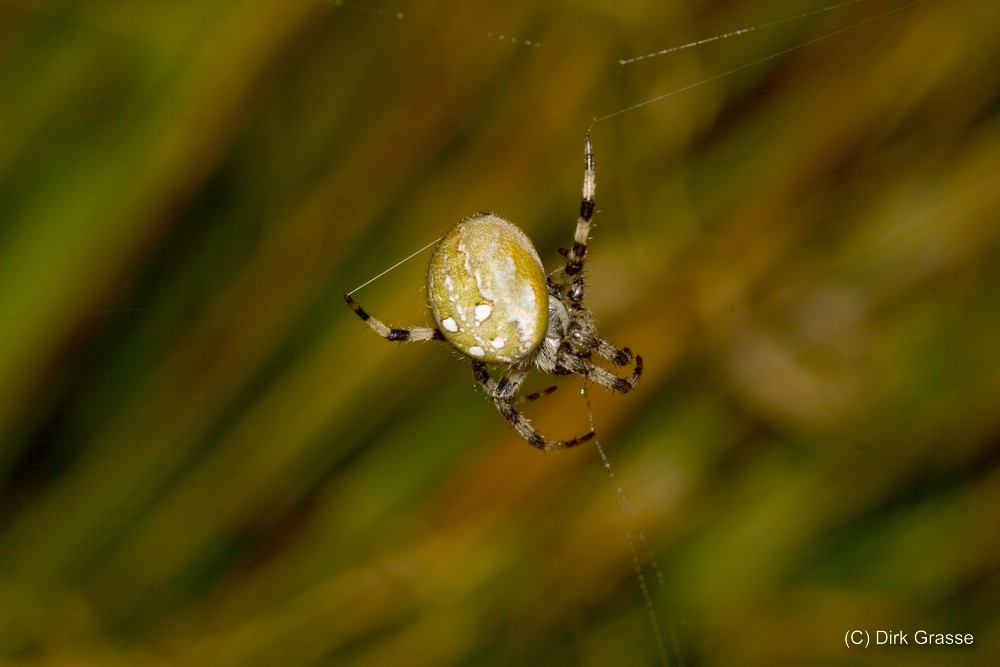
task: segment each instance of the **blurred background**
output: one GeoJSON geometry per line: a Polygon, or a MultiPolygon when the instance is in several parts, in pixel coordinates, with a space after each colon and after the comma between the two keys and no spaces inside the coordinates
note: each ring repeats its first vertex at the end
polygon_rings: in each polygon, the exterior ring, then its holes
{"type": "MultiPolygon", "coordinates": [[[[9,0],[0,8],[0,663],[14,665],[656,665],[662,662],[625,536],[628,523],[643,531],[648,548],[635,541],[671,664],[996,664],[1000,648],[1000,5],[992,0],[902,3],[867,0],[774,25],[832,2],[438,2],[73,2],[9,0]],[[455,221],[477,210],[492,210],[524,227],[550,269],[571,240],[580,194],[583,137],[593,120],[701,81],[705,83],[594,123],[598,210],[587,268],[590,305],[606,337],[643,355],[647,371],[634,394],[610,396],[571,377],[525,411],[549,438],[573,437],[594,424],[635,517],[625,522],[595,446],[546,455],[525,445],[482,395],[465,360],[441,344],[391,345],[373,334],[346,308],[341,296],[442,234],[455,221]],[[846,649],[843,635],[851,629],[906,632],[911,646],[846,649]],[[973,647],[914,647],[919,630],[974,634],[973,647]],[[751,26],[745,35],[621,66],[618,61],[751,26]]],[[[395,326],[425,325],[424,253],[354,294],[368,311],[395,326]]],[[[544,389],[554,378],[533,376],[525,391],[544,389]]]]}

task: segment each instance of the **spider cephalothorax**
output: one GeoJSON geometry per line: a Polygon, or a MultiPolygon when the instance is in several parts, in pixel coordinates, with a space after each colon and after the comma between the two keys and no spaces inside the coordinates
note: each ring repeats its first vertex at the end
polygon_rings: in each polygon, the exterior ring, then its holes
{"type": "Polygon", "coordinates": [[[622,378],[593,362],[594,354],[619,367],[633,362],[631,350],[616,348],[598,335],[591,313],[583,305],[585,283],[582,272],[594,207],[595,178],[590,135],[585,138],[585,167],[581,205],[572,248],[561,251],[567,261],[545,277],[539,256],[527,236],[515,225],[491,213],[482,212],[460,221],[439,240],[428,267],[427,288],[428,305],[438,327],[391,328],[368,314],[347,294],[345,301],[372,330],[390,341],[443,340],[471,359],[474,375],[494,402],[498,410],[531,445],[545,451],[576,445],[593,438],[593,431],[572,440],[554,441],[542,437],[513,405],[516,394],[532,365],[554,375],[578,374],[605,387],[625,394],[635,386],[642,372],[642,357],[635,356],[632,375],[622,378]],[[490,366],[502,370],[495,379],[490,373],[490,366]]]}

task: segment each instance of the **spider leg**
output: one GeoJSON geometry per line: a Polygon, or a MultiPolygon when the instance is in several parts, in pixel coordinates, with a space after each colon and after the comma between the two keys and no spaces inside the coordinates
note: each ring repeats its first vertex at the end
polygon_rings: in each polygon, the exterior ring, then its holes
{"type": "Polygon", "coordinates": [[[582,305],[586,286],[582,271],[587,249],[592,217],[595,209],[595,174],[594,157],[590,137],[588,133],[585,137],[585,165],[580,210],[572,248],[559,250],[566,258],[565,265],[553,271],[548,278],[548,284],[555,298],[561,298],[567,303],[575,328],[571,337],[571,349],[562,350],[558,353],[556,366],[590,379],[607,388],[624,393],[629,392],[640,379],[642,371],[642,358],[635,355],[633,371],[630,377],[622,378],[595,364],[589,358],[592,351],[617,366],[626,366],[633,362],[633,355],[629,348],[618,349],[608,342],[597,337],[590,316],[582,305]]]}
{"type": "MultiPolygon", "coordinates": [[[[635,356],[633,371],[629,377],[621,377],[597,365],[585,358],[568,353],[564,353],[560,356],[559,363],[572,372],[585,377],[609,389],[625,394],[633,389],[641,377],[643,366],[642,356],[635,356]]],[[[613,351],[624,356],[626,352],[631,356],[630,351],[626,348],[620,351],[604,341],[601,341],[613,351]]]]}
{"type": "Polygon", "coordinates": [[[627,347],[619,349],[606,340],[598,336],[590,313],[580,305],[570,311],[571,321],[566,343],[557,351],[557,366],[563,366],[570,372],[583,375],[596,381],[603,386],[626,393],[631,390],[641,377],[642,367],[642,360],[627,347]],[[595,365],[591,360],[594,353],[618,367],[628,366],[634,362],[635,366],[631,378],[622,378],[595,365]]]}
{"type": "Polygon", "coordinates": [[[365,323],[369,328],[382,337],[390,341],[404,342],[432,340],[446,340],[438,328],[423,327],[403,328],[392,328],[370,315],[348,294],[344,296],[346,302],[350,307],[365,323]]]}
{"type": "Polygon", "coordinates": [[[572,304],[580,304],[584,295],[584,281],[581,275],[586,254],[592,218],[595,208],[595,178],[594,159],[589,132],[585,137],[585,165],[580,208],[572,247],[562,253],[566,258],[565,265],[551,273],[548,278],[549,285],[563,293],[572,304]]]}
{"type": "Polygon", "coordinates": [[[507,419],[524,440],[534,447],[542,450],[549,451],[575,446],[583,443],[595,437],[593,431],[574,439],[562,441],[549,440],[540,435],[531,425],[529,420],[512,405],[512,398],[522,383],[526,375],[526,369],[513,368],[510,374],[497,380],[490,376],[485,363],[473,359],[472,367],[475,377],[492,399],[499,412],[507,419]]]}
{"type": "Polygon", "coordinates": [[[529,395],[518,397],[516,401],[517,403],[530,402],[537,400],[554,392],[557,390],[557,386],[550,386],[538,392],[533,393],[529,395]]]}
{"type": "Polygon", "coordinates": [[[612,363],[616,366],[627,366],[632,362],[633,356],[631,350],[627,347],[620,349],[615,347],[607,341],[599,339],[595,347],[598,354],[612,363]]]}

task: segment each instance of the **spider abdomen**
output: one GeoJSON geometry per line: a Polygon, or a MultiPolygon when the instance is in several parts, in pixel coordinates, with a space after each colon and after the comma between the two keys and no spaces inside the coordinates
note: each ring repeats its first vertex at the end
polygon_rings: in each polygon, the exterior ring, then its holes
{"type": "Polygon", "coordinates": [[[489,363],[512,363],[522,360],[537,350],[546,333],[548,322],[548,293],[542,264],[532,243],[517,226],[491,213],[479,213],[460,222],[447,232],[435,249],[428,270],[427,282],[428,304],[438,327],[446,339],[464,355],[489,363]]]}

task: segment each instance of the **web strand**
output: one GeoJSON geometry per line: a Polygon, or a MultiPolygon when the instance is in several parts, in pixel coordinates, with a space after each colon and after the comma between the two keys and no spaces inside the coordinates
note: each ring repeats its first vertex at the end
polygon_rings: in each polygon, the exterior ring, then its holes
{"type": "Polygon", "coordinates": [[[755,25],[697,40],[684,44],[643,55],[618,61],[620,65],[626,65],[664,55],[743,35],[762,29],[791,22],[819,14],[831,11],[864,1],[865,0],[848,0],[848,1],[789,17],[755,25]]]}
{"type": "Polygon", "coordinates": [[[349,295],[351,295],[375,281],[393,270],[429,248],[440,241],[444,237],[439,237],[413,253],[367,281],[347,293],[349,295]]]}
{"type": "MultiPolygon", "coordinates": [[[[662,587],[664,583],[663,575],[642,530],[637,527],[637,519],[620,483],[615,475],[608,458],[597,437],[588,389],[584,388],[581,392],[584,395],[587,407],[590,429],[595,435],[592,441],[599,454],[606,472],[615,489],[617,503],[623,523],[623,527],[633,566],[654,637],[661,664],[665,667],[669,667],[670,663],[664,637],[653,601],[648,579],[645,574],[639,554],[639,547],[643,551],[647,563],[654,573],[657,584],[662,587]]],[[[676,637],[672,634],[673,643],[676,647],[676,637]]]]}
{"type": "MultiPolygon", "coordinates": [[[[911,2],[809,40],[704,79],[695,82],[605,115],[593,118],[590,128],[602,121],[624,114],[684,92],[759,65],[763,63],[836,36],[870,23],[881,20],[889,16],[905,10],[924,0],[912,0],[911,2]]],[[[714,38],[707,38],[691,44],[669,49],[624,61],[624,64],[671,52],[734,35],[750,32],[755,28],[746,28],[714,38]]],[[[798,16],[764,25],[771,25],[804,17],[808,13],[798,16]]],[[[863,0],[852,0],[833,8],[849,5],[863,0]]],[[[826,10],[818,10],[813,13],[826,10]]]]}

